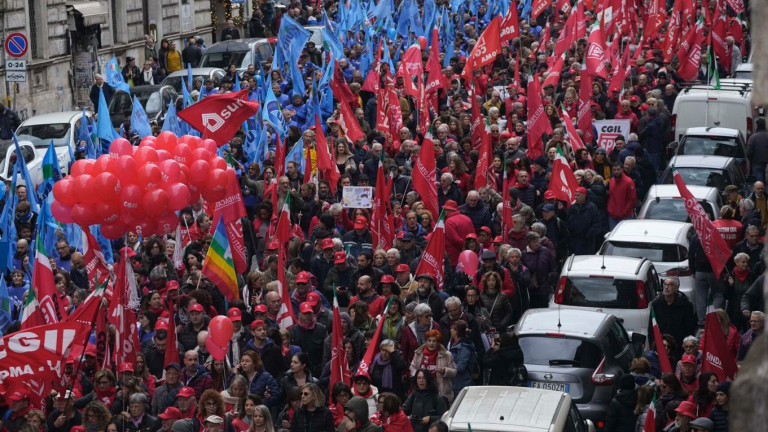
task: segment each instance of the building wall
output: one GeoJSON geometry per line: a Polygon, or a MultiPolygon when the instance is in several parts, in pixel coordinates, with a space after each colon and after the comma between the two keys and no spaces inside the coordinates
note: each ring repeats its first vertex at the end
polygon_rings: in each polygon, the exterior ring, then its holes
{"type": "MultiPolygon", "coordinates": [[[[82,109],[74,101],[75,82],[73,57],[69,36],[78,34],[69,32],[66,0],[0,0],[0,35],[4,41],[5,34],[18,31],[26,34],[34,47],[26,57],[28,68],[26,83],[18,83],[15,101],[15,108],[22,120],[43,113],[82,109]]],[[[158,48],[160,37],[175,40],[181,48],[181,39],[192,35],[203,37],[207,45],[212,44],[210,9],[212,0],[101,0],[106,3],[110,12],[105,24],[101,25],[102,48],[94,55],[98,63],[91,65],[95,71],[103,72],[105,65],[114,55],[123,66],[126,56],[135,57],[139,65],[144,62],[144,34],[148,33],[144,20],[158,27],[158,48]]],[[[5,104],[9,94],[14,93],[13,87],[8,88],[5,81],[5,52],[0,48],[0,97],[5,104]]],[[[79,71],[85,67],[80,56],[79,71]]]]}

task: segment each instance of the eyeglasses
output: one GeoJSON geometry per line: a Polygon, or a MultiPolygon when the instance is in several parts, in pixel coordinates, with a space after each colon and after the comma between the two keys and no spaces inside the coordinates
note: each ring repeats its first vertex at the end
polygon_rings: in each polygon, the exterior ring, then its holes
{"type": "Polygon", "coordinates": [[[302,396],[311,396],[311,393],[307,392],[302,392],[302,396]]]}
{"type": "Polygon", "coordinates": [[[216,407],[218,404],[216,402],[212,401],[209,401],[205,403],[206,408],[207,407],[216,407]]]}

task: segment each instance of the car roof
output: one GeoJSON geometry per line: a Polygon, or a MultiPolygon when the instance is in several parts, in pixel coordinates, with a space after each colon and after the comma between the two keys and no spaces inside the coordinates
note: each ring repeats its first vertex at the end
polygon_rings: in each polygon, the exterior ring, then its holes
{"type": "MultiPolygon", "coordinates": [[[[152,93],[156,92],[160,90],[164,87],[172,88],[172,86],[166,85],[145,85],[141,86],[135,86],[131,88],[130,94],[147,93],[152,93]]],[[[121,90],[117,90],[116,93],[121,92],[126,93],[121,90]]]]}
{"type": "MultiPolygon", "coordinates": [[[[646,200],[653,199],[658,196],[660,199],[675,198],[681,198],[680,192],[676,185],[662,184],[654,185],[648,191],[646,200]]],[[[718,189],[714,187],[687,185],[688,189],[696,199],[700,200],[707,199],[711,196],[719,195],[718,189]]]]}
{"type": "Polygon", "coordinates": [[[684,136],[696,135],[697,136],[722,136],[737,137],[740,132],[738,129],[725,128],[717,127],[691,127],[686,130],[684,136]]]}
{"type": "Polygon", "coordinates": [[[635,273],[638,267],[644,260],[642,259],[630,257],[602,255],[579,255],[572,257],[571,261],[567,262],[566,271],[569,276],[610,275],[635,278],[635,273]]]}
{"type": "Polygon", "coordinates": [[[640,220],[626,220],[619,223],[609,234],[605,239],[613,241],[662,243],[677,244],[677,239],[681,234],[686,232],[691,225],[690,223],[663,220],[645,219],[640,220]]]}
{"type": "Polygon", "coordinates": [[[752,71],[753,69],[752,63],[743,63],[739,65],[738,64],[736,71],[752,71]]]}
{"type": "Polygon", "coordinates": [[[472,386],[464,389],[458,396],[449,413],[450,429],[453,431],[468,430],[467,424],[471,425],[473,430],[497,430],[502,431],[511,430],[523,432],[546,431],[556,422],[558,414],[563,407],[563,402],[567,400],[567,395],[561,392],[523,387],[499,386],[472,386]]]}
{"type": "MultiPolygon", "coordinates": [[[[203,67],[199,68],[192,68],[191,70],[193,76],[197,75],[198,76],[205,76],[210,75],[211,72],[216,71],[220,71],[225,72],[223,69],[214,67],[203,67]]],[[[179,71],[173,72],[166,77],[175,77],[182,76],[186,77],[188,73],[187,68],[179,71]]]]}
{"type": "Polygon", "coordinates": [[[577,337],[594,337],[603,325],[612,318],[608,314],[580,309],[554,308],[528,309],[515,327],[515,333],[519,335],[535,335],[549,333],[557,333],[577,337]]]}
{"type": "Polygon", "coordinates": [[[69,123],[76,117],[82,115],[82,111],[65,111],[63,112],[57,112],[37,115],[26,120],[21,124],[26,126],[29,125],[54,124],[61,123],[69,123]]]}
{"type": "Polygon", "coordinates": [[[734,158],[721,156],[712,156],[708,155],[704,156],[700,155],[679,155],[681,156],[676,156],[670,161],[669,166],[672,167],[672,166],[688,168],[707,168],[724,169],[733,161],[735,161],[734,158]]]}

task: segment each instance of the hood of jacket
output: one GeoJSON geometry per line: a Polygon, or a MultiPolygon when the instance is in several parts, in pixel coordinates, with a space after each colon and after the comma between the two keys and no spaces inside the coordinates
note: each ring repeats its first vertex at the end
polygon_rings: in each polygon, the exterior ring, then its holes
{"type": "Polygon", "coordinates": [[[366,400],[358,396],[354,396],[346,403],[345,408],[350,409],[355,415],[357,421],[363,426],[367,425],[370,422],[369,417],[369,411],[368,404],[366,400]]]}
{"type": "Polygon", "coordinates": [[[634,409],[637,401],[637,392],[636,388],[631,390],[621,390],[616,394],[615,399],[617,402],[627,408],[634,409]]]}

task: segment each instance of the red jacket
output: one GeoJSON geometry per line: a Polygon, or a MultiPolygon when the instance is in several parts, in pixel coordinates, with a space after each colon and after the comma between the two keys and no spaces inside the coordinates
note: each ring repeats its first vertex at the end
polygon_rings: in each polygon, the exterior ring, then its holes
{"type": "Polygon", "coordinates": [[[458,258],[464,247],[464,241],[468,235],[475,232],[474,227],[470,218],[457,212],[445,218],[445,231],[446,239],[445,243],[446,251],[450,258],[452,267],[458,263],[458,258]]]}
{"type": "Polygon", "coordinates": [[[735,247],[737,243],[743,239],[742,230],[743,232],[743,226],[741,222],[730,219],[719,219],[713,222],[713,224],[721,234],[723,238],[731,249],[735,247]]]}
{"type": "MultiPolygon", "coordinates": [[[[378,316],[383,312],[386,305],[386,301],[385,297],[377,294],[375,299],[369,303],[369,316],[374,319],[378,316]]],[[[358,296],[353,296],[350,300],[349,304],[351,305],[360,300],[359,299],[358,296]]]]}
{"type": "Polygon", "coordinates": [[[609,195],[607,209],[609,217],[616,219],[624,219],[633,216],[634,210],[634,205],[637,199],[634,181],[624,173],[619,179],[614,177],[610,179],[609,188],[609,195]]]}
{"type": "MultiPolygon", "coordinates": [[[[406,365],[410,365],[414,356],[415,350],[420,347],[415,332],[415,321],[407,326],[403,327],[401,337],[401,351],[406,364],[406,365]]],[[[442,332],[438,322],[433,320],[431,326],[431,330],[436,330],[442,332]]]]}

